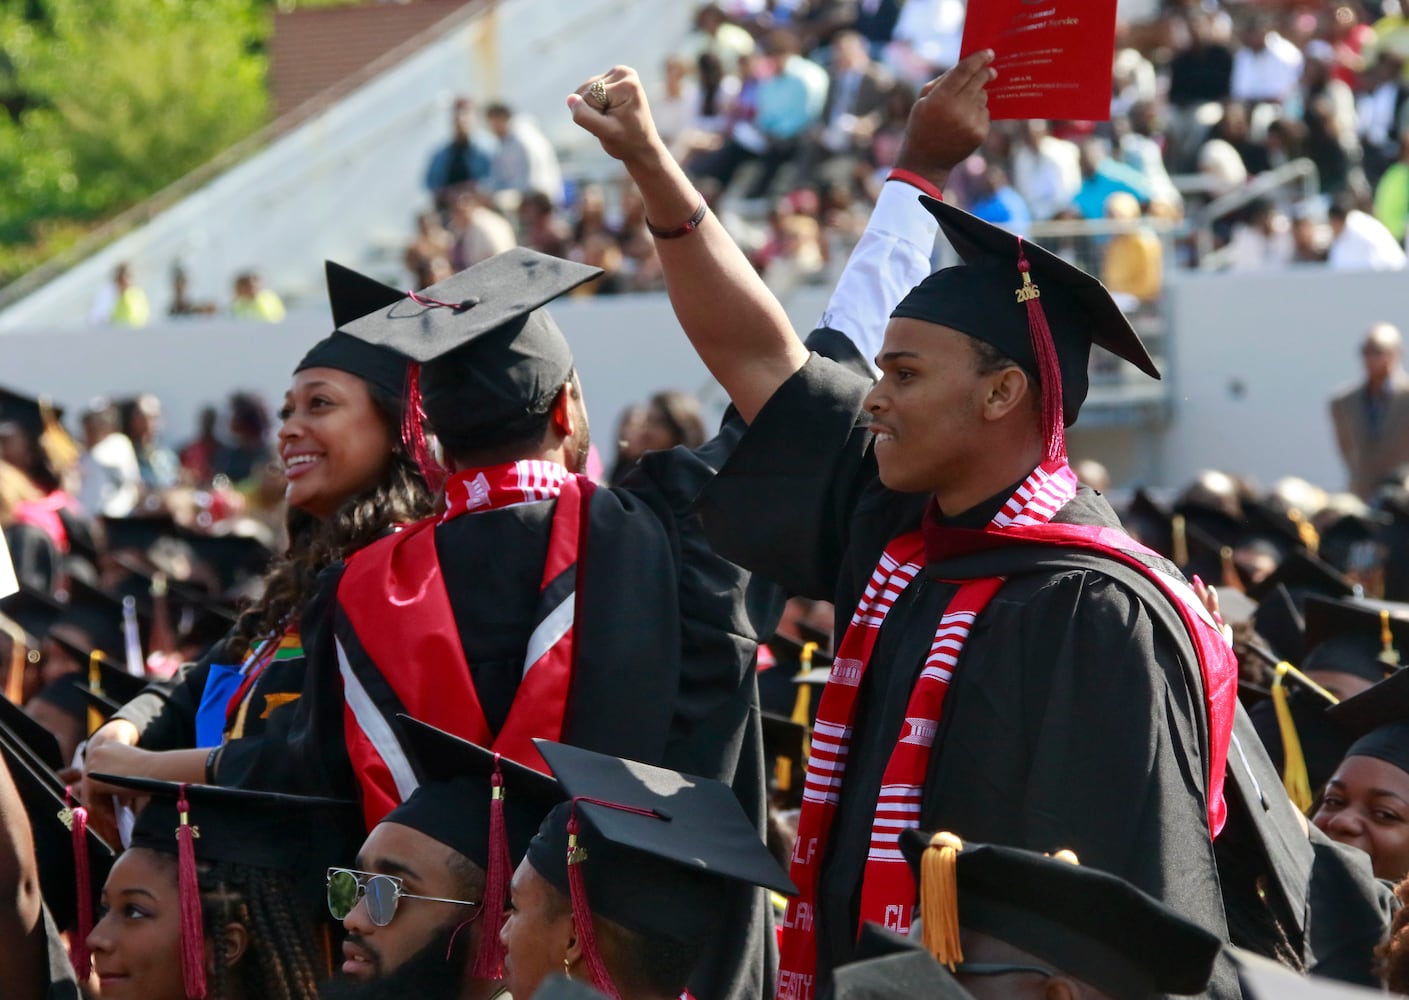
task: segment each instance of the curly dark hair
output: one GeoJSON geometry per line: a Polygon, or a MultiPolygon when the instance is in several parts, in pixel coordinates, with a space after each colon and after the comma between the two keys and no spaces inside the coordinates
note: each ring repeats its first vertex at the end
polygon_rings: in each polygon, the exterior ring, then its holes
{"type": "Polygon", "coordinates": [[[296,621],[316,588],[317,577],[323,570],[377,539],[394,525],[418,521],[434,512],[435,498],[417,466],[400,441],[403,398],[367,382],[369,394],[395,445],[380,480],[370,489],[348,499],[324,522],[305,512],[291,509],[288,516],[290,549],[265,572],[263,599],[244,609],[226,648],[226,654],[240,660],[257,641],[279,634],[288,624],[296,621]]]}

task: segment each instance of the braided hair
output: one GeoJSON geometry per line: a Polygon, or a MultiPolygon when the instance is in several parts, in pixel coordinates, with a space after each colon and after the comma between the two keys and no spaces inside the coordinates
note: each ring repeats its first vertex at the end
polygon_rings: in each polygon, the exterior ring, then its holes
{"type": "Polygon", "coordinates": [[[309,915],[299,910],[291,899],[288,886],[278,873],[235,864],[215,863],[200,866],[198,877],[202,900],[202,915],[214,952],[214,969],[209,988],[210,1000],[259,997],[268,1000],[317,1000],[319,975],[315,926],[309,915]],[[220,930],[231,922],[245,927],[248,939],[246,952],[231,966],[227,938],[220,930]]]}
{"type": "Polygon", "coordinates": [[[322,571],[377,539],[394,525],[418,521],[434,512],[434,498],[417,465],[400,442],[404,399],[369,382],[364,382],[376,411],[395,443],[379,482],[347,500],[324,522],[301,510],[290,509],[288,517],[290,548],[266,571],[263,599],[243,610],[227,647],[227,656],[242,659],[259,640],[279,634],[286,624],[296,621],[316,589],[317,578],[322,571]]]}

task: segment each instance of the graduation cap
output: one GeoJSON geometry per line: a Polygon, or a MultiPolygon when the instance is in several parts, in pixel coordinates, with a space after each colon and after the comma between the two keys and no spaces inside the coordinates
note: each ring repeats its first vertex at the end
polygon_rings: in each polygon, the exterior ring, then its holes
{"type": "Polygon", "coordinates": [[[1325,561],[1304,551],[1293,551],[1281,562],[1276,570],[1252,590],[1251,596],[1263,601],[1265,595],[1279,584],[1283,585],[1300,606],[1308,594],[1317,594],[1333,598],[1345,598],[1357,596],[1358,586],[1343,574],[1325,561]]]}
{"type": "Polygon", "coordinates": [[[1343,514],[1330,523],[1320,532],[1318,552],[1319,556],[1331,565],[1344,569],[1349,566],[1358,546],[1367,544],[1382,544],[1382,532],[1393,520],[1388,513],[1369,511],[1362,512],[1352,511],[1343,514]]]}
{"type": "Polygon", "coordinates": [[[920,942],[897,934],[869,921],[862,927],[852,961],[833,970],[833,1000],[972,1000],[972,994],[961,986],[950,971],[940,964],[920,942]]]}
{"type": "Polygon", "coordinates": [[[1346,730],[1354,740],[1344,756],[1368,756],[1382,760],[1409,773],[1409,670],[1400,670],[1369,688],[1327,709],[1327,715],[1346,730]]]}
{"type": "Polygon", "coordinates": [[[1068,850],[1053,857],[1013,847],[964,843],[950,833],[931,835],[911,829],[901,832],[900,845],[920,887],[920,906],[925,944],[939,961],[963,976],[959,929],[990,935],[1053,965],[1056,969],[1114,996],[1130,998],[1204,992],[1223,943],[1219,938],[1117,876],[1080,865],[1068,850]]]}
{"type": "Polygon", "coordinates": [[[762,886],[791,896],[797,891],[775,861],[729,787],[720,782],[537,739],[535,744],[571,799],[552,809],[528,847],[527,860],[538,874],[571,899],[577,933],[595,987],[616,995],[596,947],[592,916],[600,916],[646,937],[688,944],[708,937],[728,916],[740,886],[762,886]]]}
{"type": "MultiPolygon", "coordinates": [[[[195,784],[183,784],[138,777],[94,773],[93,779],[151,797],[136,817],[129,846],[179,856],[179,892],[184,902],[199,896],[197,863],[222,863],[268,870],[291,876],[293,886],[316,874],[320,880],[328,862],[336,862],[344,845],[329,832],[361,825],[360,807],[353,801],[195,784]]],[[[181,924],[183,977],[188,996],[204,996],[203,929],[198,906],[183,905],[181,924]]]]}
{"type": "Polygon", "coordinates": [[[1294,549],[1308,548],[1308,540],[1315,537],[1314,531],[1300,514],[1271,501],[1255,498],[1245,498],[1240,502],[1244,520],[1243,542],[1260,539],[1269,542],[1283,555],[1294,549]]]}
{"type": "Polygon", "coordinates": [[[266,572],[274,554],[264,542],[253,536],[237,534],[212,535],[187,531],[182,535],[191,545],[200,561],[210,567],[218,579],[222,593],[229,593],[251,577],[259,578],[266,572]]]}
{"type": "Polygon", "coordinates": [[[1252,618],[1253,630],[1271,646],[1269,660],[1272,665],[1281,660],[1301,662],[1305,648],[1305,622],[1303,614],[1290,592],[1284,584],[1279,583],[1269,589],[1261,591],[1257,609],[1252,618]]]}
{"type": "Polygon", "coordinates": [[[41,892],[57,927],[73,931],[75,965],[81,965],[82,948],[92,917],[92,901],[98,898],[116,856],[116,851],[90,828],[80,826],[81,839],[75,836],[75,810],[71,805],[64,786],[55,773],[29,755],[6,721],[0,721],[0,751],[26,812],[33,839],[41,892]],[[86,858],[88,878],[83,884],[78,881],[77,854],[86,858]]]}
{"type": "Polygon", "coordinates": [[[1237,969],[1240,985],[1247,1000],[1370,1000],[1384,997],[1386,993],[1321,977],[1297,974],[1283,965],[1237,947],[1229,945],[1227,950],[1237,969]]]}
{"type": "Polygon", "coordinates": [[[1102,346],[1157,380],[1161,376],[1132,326],[1100,281],[1041,247],[951,205],[921,195],[920,203],[933,214],[964,264],[935,272],[910,291],[890,315],[944,325],[992,345],[1034,377],[1042,389],[1044,438],[1049,458],[1065,452],[1063,425],[1074,423],[1087,394],[1091,344],[1102,346]]]}
{"type": "MultiPolygon", "coordinates": [[[[119,660],[83,644],[75,642],[61,635],[56,635],[50,639],[60,646],[81,665],[79,673],[65,676],[61,680],[69,680],[76,695],[76,700],[65,697],[55,702],[67,711],[80,717],[87,715],[89,736],[123,705],[136,698],[147,685],[147,678],[131,675],[119,660]],[[76,711],[80,705],[87,709],[88,713],[76,711]]],[[[48,686],[55,689],[57,682],[48,686]]]]}
{"type": "Polygon", "coordinates": [[[1251,625],[1259,609],[1259,603],[1241,591],[1231,588],[1218,588],[1219,612],[1225,623],[1232,625],[1251,625]]]}
{"type": "Polygon", "coordinates": [[[17,592],[0,600],[0,613],[20,627],[26,635],[26,645],[37,648],[48,634],[50,629],[64,614],[65,605],[46,594],[23,585],[17,592]]]}
{"type": "Polygon", "coordinates": [[[773,762],[772,775],[777,791],[785,793],[793,791],[796,777],[803,774],[806,768],[808,729],[807,725],[792,718],[765,711],[761,713],[764,752],[765,760],[773,762]]]}
{"type": "Polygon", "coordinates": [[[138,550],[145,553],[163,539],[179,539],[182,531],[170,514],[150,514],[126,517],[103,516],[99,519],[108,552],[138,550]]]}
{"type": "Polygon", "coordinates": [[[342,331],[367,342],[384,346],[422,365],[419,386],[427,415],[435,428],[437,414],[473,407],[473,417],[462,420],[463,428],[488,428],[520,418],[553,397],[567,380],[574,361],[563,334],[542,306],[581,284],[602,274],[602,270],[518,247],[495,256],[341,327],[342,331]]]}
{"type": "MultiPolygon", "coordinates": [[[[1153,498],[1146,489],[1140,488],[1135,491],[1120,518],[1127,531],[1140,542],[1167,558],[1174,559],[1175,541],[1171,512],[1153,498]]],[[[1182,559],[1187,562],[1187,555],[1182,559]]]]}
{"type": "Polygon", "coordinates": [[[1305,609],[1306,637],[1306,654],[1301,665],[1304,671],[1333,671],[1347,673],[1374,683],[1402,667],[1404,658],[1409,658],[1409,606],[1390,602],[1335,600],[1312,595],[1307,598],[1305,609]]]}
{"type": "MultiPolygon", "coordinates": [[[[71,627],[81,633],[86,644],[112,656],[122,655],[126,646],[124,628],[124,598],[79,579],[69,581],[67,604],[62,615],[51,628],[51,633],[61,626],[71,627]]],[[[137,617],[140,637],[144,648],[150,635],[151,619],[138,610],[137,617]]]]}
{"type": "Polygon", "coordinates": [[[0,697],[0,726],[30,760],[49,771],[56,772],[66,766],[58,741],[52,733],[32,718],[20,706],[0,697]]]}
{"type": "Polygon", "coordinates": [[[396,397],[401,397],[406,387],[407,359],[396,352],[344,333],[342,329],[360,318],[404,299],[406,293],[331,261],[325,261],[325,273],[335,331],[312,347],[294,369],[294,373],[317,367],[334,369],[354,375],[396,397]]]}
{"type": "Polygon", "coordinates": [[[477,978],[501,979],[503,952],[499,936],[511,877],[549,810],[565,798],[557,780],[409,716],[400,715],[409,746],[425,780],[408,799],[381,820],[412,828],[440,842],[477,864],[486,874],[483,908],[485,922],[471,975],[477,978]]]}

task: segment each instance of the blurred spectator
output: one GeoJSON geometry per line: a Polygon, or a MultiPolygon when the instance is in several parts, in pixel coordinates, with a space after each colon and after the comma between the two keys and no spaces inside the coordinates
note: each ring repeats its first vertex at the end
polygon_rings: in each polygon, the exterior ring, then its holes
{"type": "Polygon", "coordinates": [[[1295,263],[1325,263],[1327,256],[1329,228],[1323,224],[1322,214],[1317,209],[1314,203],[1308,203],[1297,206],[1292,216],[1291,233],[1295,249],[1293,259],[1295,263]]]}
{"type": "Polygon", "coordinates": [[[216,306],[212,303],[191,302],[188,297],[188,278],[183,267],[178,264],[173,266],[171,274],[172,286],[172,297],[168,312],[170,317],[181,317],[195,315],[213,315],[216,311],[216,306]]]}
{"type": "Polygon", "coordinates": [[[1165,166],[1161,145],[1154,137],[1158,126],[1155,102],[1141,100],[1132,105],[1127,116],[1114,117],[1111,123],[1115,154],[1120,161],[1138,171],[1145,179],[1151,191],[1151,198],[1177,205],[1182,203],[1182,196],[1171,180],[1165,166]]]}
{"type": "Polygon", "coordinates": [[[1267,154],[1265,144],[1255,141],[1251,135],[1251,129],[1246,106],[1236,101],[1230,101],[1225,105],[1222,120],[1210,131],[1209,140],[1223,140],[1236,151],[1247,175],[1256,175],[1268,169],[1267,154]]]}
{"type": "Polygon", "coordinates": [[[80,487],[77,497],[80,507],[91,516],[125,517],[131,514],[139,501],[142,482],[137,457],[131,441],[119,431],[119,416],[117,408],[106,399],[94,400],[82,418],[82,423],[86,450],[79,462],[80,487]]]}
{"type": "Polygon", "coordinates": [[[558,258],[567,256],[571,237],[567,224],[557,216],[553,203],[547,195],[540,191],[528,191],[523,196],[519,209],[519,244],[558,258]]]}
{"type": "Polygon", "coordinates": [[[1409,227],[1409,128],[1401,134],[1399,159],[1384,172],[1376,186],[1374,200],[1374,214],[1394,238],[1402,244],[1406,242],[1406,231],[1409,227]]]}
{"type": "Polygon", "coordinates": [[[663,450],[679,446],[689,449],[696,448],[703,444],[706,436],[702,412],[699,402],[693,395],[677,390],[667,390],[654,394],[646,404],[641,432],[641,444],[644,451],[663,450]]]}
{"type": "Polygon", "coordinates": [[[760,169],[748,193],[748,197],[758,197],[767,193],[777,172],[797,153],[802,135],[820,116],[827,92],[826,70],[799,54],[797,36],[782,30],[773,30],[765,40],[765,57],[757,61],[762,75],[757,87],[756,108],[752,121],[736,119],[730,134],[720,149],[700,159],[695,169],[698,174],[716,182],[721,190],[727,189],[739,168],[750,162],[757,162],[760,169]]]}
{"type": "Polygon", "coordinates": [[[1358,168],[1359,150],[1353,130],[1343,131],[1330,98],[1323,94],[1311,100],[1306,109],[1304,122],[1305,128],[1304,155],[1316,165],[1322,193],[1334,195],[1352,186],[1362,190],[1365,182],[1358,168]]]}
{"type": "Polygon", "coordinates": [[[1315,100],[1324,97],[1332,108],[1338,133],[1354,135],[1357,119],[1356,98],[1352,87],[1334,75],[1335,61],[1334,49],[1327,43],[1321,40],[1313,40],[1306,48],[1306,59],[1301,82],[1301,104],[1304,109],[1315,100]]]}
{"type": "Polygon", "coordinates": [[[674,55],[666,59],[664,79],[660,89],[649,96],[651,113],[658,133],[665,144],[673,149],[696,125],[700,96],[698,84],[690,78],[691,64],[684,56],[674,55]]]}
{"type": "Polygon", "coordinates": [[[833,38],[831,49],[831,63],[826,99],[820,121],[810,132],[803,144],[798,167],[804,177],[813,178],[830,163],[840,161],[849,169],[869,145],[876,129],[880,125],[887,98],[895,83],[889,73],[872,61],[865,40],[855,31],[841,31],[833,38]]]}
{"type": "Polygon", "coordinates": [[[208,485],[224,461],[223,454],[225,447],[216,434],[218,413],[215,407],[207,406],[200,410],[196,437],[180,448],[179,463],[198,487],[208,485]]]}
{"type": "Polygon", "coordinates": [[[644,433],[646,413],[646,405],[636,404],[624,410],[618,420],[616,438],[616,452],[612,467],[608,475],[608,484],[618,486],[645,450],[644,433]]]}
{"type": "Polygon", "coordinates": [[[1333,200],[1328,216],[1333,238],[1329,248],[1327,262],[1335,270],[1402,270],[1406,263],[1405,251],[1381,222],[1360,209],[1355,199],[1347,194],[1333,200]]]}
{"type": "Polygon", "coordinates": [[[1333,76],[1352,88],[1358,85],[1360,74],[1366,66],[1365,57],[1367,50],[1374,50],[1376,39],[1374,29],[1363,21],[1357,4],[1341,3],[1334,8],[1329,26],[1329,39],[1333,48],[1333,76]]]}
{"type": "Polygon", "coordinates": [[[1385,0],[1383,6],[1384,16],[1373,25],[1376,38],[1374,45],[1375,50],[1380,53],[1391,53],[1399,58],[1402,72],[1409,72],[1409,0],[1385,0]]]}
{"type": "Polygon", "coordinates": [[[1373,183],[1397,156],[1396,138],[1404,125],[1406,98],[1409,94],[1401,75],[1406,60],[1390,52],[1381,52],[1374,66],[1367,72],[1362,93],[1356,105],[1359,136],[1364,148],[1366,160],[1366,171],[1373,183]]]}
{"type": "Polygon", "coordinates": [[[563,195],[562,177],[557,155],[548,139],[538,127],[524,116],[516,115],[504,103],[494,103],[486,109],[487,123],[498,141],[498,147],[493,156],[490,174],[490,187],[493,192],[513,192],[542,191],[556,204],[561,202],[563,195]]]}
{"type": "Polygon", "coordinates": [[[237,275],[234,282],[231,312],[236,318],[269,323],[278,323],[284,320],[286,312],[282,301],[274,291],[262,287],[261,279],[257,273],[252,271],[246,271],[237,275]]]}
{"type": "Polygon", "coordinates": [[[230,409],[229,430],[232,440],[232,445],[219,451],[216,458],[215,474],[226,476],[232,483],[239,484],[262,472],[262,467],[274,459],[274,453],[269,440],[271,422],[263,400],[256,394],[248,392],[237,392],[231,395],[229,402],[230,409]]]}
{"type": "Polygon", "coordinates": [[[726,69],[731,70],[738,68],[740,59],[753,54],[756,44],[748,31],[729,22],[722,8],[716,3],[705,3],[698,9],[695,20],[695,30],[686,40],[683,54],[690,58],[696,58],[705,51],[714,54],[726,69]]]}
{"type": "Polygon", "coordinates": [[[1243,47],[1234,54],[1230,93],[1233,99],[1250,103],[1269,102],[1280,103],[1291,97],[1299,82],[1303,63],[1303,53],[1291,42],[1273,30],[1270,17],[1258,15],[1250,19],[1242,34],[1243,47]]]}
{"type": "Polygon", "coordinates": [[[411,274],[414,287],[422,289],[436,282],[432,280],[437,261],[448,261],[453,251],[454,241],[449,230],[442,225],[440,215],[432,210],[418,214],[416,222],[418,232],[405,251],[404,261],[407,271],[411,274]]]}
{"type": "Polygon", "coordinates": [[[490,205],[487,199],[478,189],[471,188],[458,193],[453,202],[449,227],[452,243],[449,265],[453,271],[459,271],[514,247],[517,241],[512,225],[490,205]]]}
{"type": "Polygon", "coordinates": [[[655,249],[655,241],[648,229],[644,202],[635,185],[627,183],[622,192],[622,218],[618,239],[621,256],[621,276],[618,286],[621,291],[642,291],[657,290],[664,287],[664,278],[655,249]]]}
{"type": "Polygon", "coordinates": [[[1252,272],[1282,267],[1292,262],[1296,250],[1290,222],[1270,198],[1260,198],[1249,205],[1242,219],[1234,223],[1225,255],[1232,272],[1252,272]]]}
{"type": "Polygon", "coordinates": [[[425,185],[431,194],[436,208],[443,212],[447,210],[454,196],[465,184],[480,184],[489,177],[492,165],[489,152],[474,139],[476,115],[473,102],[469,98],[459,97],[454,102],[452,109],[452,139],[432,156],[426,172],[425,185]]]}
{"type": "Polygon", "coordinates": [[[1214,20],[1204,11],[1196,7],[1187,14],[1184,22],[1188,35],[1188,45],[1172,57],[1169,69],[1169,163],[1177,173],[1191,166],[1205,127],[1199,120],[1200,109],[1207,104],[1225,101],[1230,94],[1233,60],[1233,50],[1217,35],[1214,20]]]}
{"type": "Polygon", "coordinates": [[[163,490],[178,485],[180,464],[174,452],[159,441],[162,415],[160,399],[150,393],[143,393],[119,405],[121,429],[132,444],[136,457],[142,483],[147,491],[163,490]]]}
{"type": "Polygon", "coordinates": [[[898,77],[918,87],[958,62],[965,14],[964,0],[906,0],[900,11],[892,36],[892,42],[884,49],[884,60],[898,77]]]}
{"type": "Polygon", "coordinates": [[[1198,170],[1207,179],[1210,192],[1215,196],[1225,194],[1247,182],[1248,173],[1235,147],[1223,139],[1213,138],[1204,143],[1199,152],[1198,161],[1198,170]]]}
{"type": "Polygon", "coordinates": [[[1116,53],[1113,65],[1111,116],[1128,115],[1136,104],[1153,102],[1157,96],[1157,75],[1154,65],[1137,49],[1123,48],[1116,53]]]}
{"type": "Polygon", "coordinates": [[[769,218],[769,234],[764,246],[754,257],[765,282],[777,297],[786,298],[802,284],[821,272],[825,262],[822,251],[820,228],[817,219],[798,203],[809,200],[815,213],[816,199],[809,191],[800,199],[801,192],[792,197],[779,200],[769,218]]]}
{"type": "Polygon", "coordinates": [[[1080,148],[1081,185],[1071,203],[1084,219],[1104,219],[1107,199],[1114,193],[1122,192],[1132,195],[1141,205],[1150,201],[1151,188],[1141,173],[1110,156],[1108,144],[1102,139],[1087,139],[1080,148]]]}
{"type": "Polygon", "coordinates": [[[133,282],[129,265],[125,262],[117,265],[114,270],[111,285],[104,287],[96,297],[88,317],[92,323],[132,327],[143,327],[150,321],[150,305],[144,291],[133,282]]]}
{"type": "Polygon", "coordinates": [[[1031,226],[1032,218],[1027,205],[1020,194],[1010,185],[1006,172],[1000,164],[988,164],[976,180],[974,192],[976,197],[969,211],[976,216],[1019,235],[1026,235],[1031,226]]]}
{"type": "Polygon", "coordinates": [[[1108,197],[1105,208],[1106,217],[1114,221],[1129,223],[1131,228],[1112,237],[1106,245],[1101,266],[1101,279],[1119,303],[1126,299],[1124,305],[1144,304],[1157,300],[1161,291],[1163,272],[1163,253],[1160,238],[1146,227],[1140,226],[1141,212],[1139,203],[1133,195],[1117,191],[1108,197]]]}
{"type": "Polygon", "coordinates": [[[1080,151],[1075,144],[1049,134],[1044,120],[1027,120],[1017,124],[1018,138],[1013,151],[1013,182],[1035,220],[1047,220],[1069,206],[1081,186],[1082,178],[1080,151]]]}

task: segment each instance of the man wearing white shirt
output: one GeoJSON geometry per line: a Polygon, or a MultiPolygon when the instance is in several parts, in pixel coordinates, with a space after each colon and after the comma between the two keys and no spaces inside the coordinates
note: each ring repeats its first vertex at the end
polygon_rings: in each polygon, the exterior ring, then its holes
{"type": "Polygon", "coordinates": [[[79,462],[81,484],[77,499],[84,510],[91,516],[125,517],[131,514],[140,500],[141,474],[135,450],[130,440],[117,430],[117,409],[105,400],[94,403],[83,419],[87,450],[79,462]]]}
{"type": "Polygon", "coordinates": [[[1292,43],[1270,29],[1268,21],[1260,17],[1251,21],[1244,35],[1244,47],[1234,54],[1231,88],[1232,99],[1253,103],[1268,102],[1280,103],[1289,98],[1299,85],[1304,59],[1300,50],[1292,43]]]}
{"type": "Polygon", "coordinates": [[[1035,221],[1048,220],[1070,205],[1081,184],[1080,155],[1076,145],[1047,134],[1046,121],[1033,119],[1023,122],[1013,150],[1013,185],[1027,204],[1035,221]]]}
{"type": "Polygon", "coordinates": [[[1334,202],[1329,213],[1329,221],[1334,236],[1329,249],[1328,264],[1335,270],[1401,270],[1407,265],[1405,251],[1381,222],[1374,217],[1356,208],[1353,198],[1341,197],[1334,202]]]}

